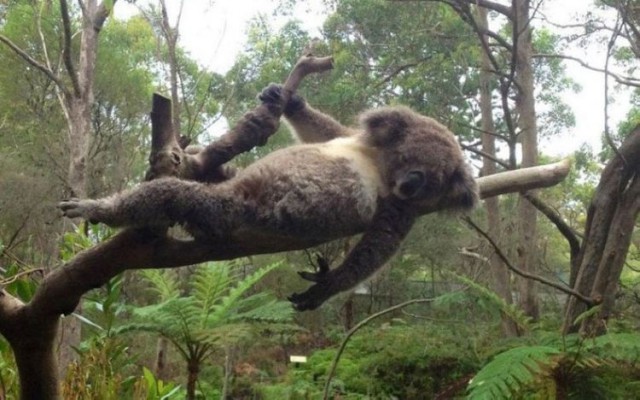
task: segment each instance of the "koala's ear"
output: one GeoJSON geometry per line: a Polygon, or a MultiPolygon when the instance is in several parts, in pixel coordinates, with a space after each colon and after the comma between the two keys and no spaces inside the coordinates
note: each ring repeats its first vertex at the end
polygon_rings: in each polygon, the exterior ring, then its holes
{"type": "Polygon", "coordinates": [[[449,189],[448,198],[452,208],[462,210],[470,210],[476,206],[479,201],[478,188],[474,178],[473,178],[468,166],[465,165],[458,168],[451,177],[449,189]]]}
{"type": "Polygon", "coordinates": [[[405,134],[408,124],[406,117],[406,113],[400,108],[395,108],[389,107],[370,111],[361,115],[360,120],[361,124],[372,140],[374,145],[378,146],[382,146],[390,144],[402,138],[405,134]]]}

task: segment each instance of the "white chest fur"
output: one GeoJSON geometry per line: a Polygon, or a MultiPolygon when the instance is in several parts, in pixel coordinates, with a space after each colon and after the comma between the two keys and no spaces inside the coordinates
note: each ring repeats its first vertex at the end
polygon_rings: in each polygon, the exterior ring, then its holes
{"type": "Polygon", "coordinates": [[[366,203],[371,204],[375,204],[377,197],[388,195],[387,190],[383,182],[377,163],[378,154],[376,150],[362,143],[357,136],[353,137],[334,139],[319,146],[321,153],[330,158],[342,158],[348,160],[352,169],[357,172],[360,177],[364,193],[362,193],[366,203]]]}

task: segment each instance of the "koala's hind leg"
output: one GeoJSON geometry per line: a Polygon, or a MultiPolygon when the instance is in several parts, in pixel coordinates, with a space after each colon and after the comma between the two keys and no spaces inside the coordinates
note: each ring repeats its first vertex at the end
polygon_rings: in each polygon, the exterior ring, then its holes
{"type": "Polygon", "coordinates": [[[86,219],[93,223],[102,223],[115,227],[129,226],[133,227],[156,226],[160,227],[173,225],[177,223],[185,225],[191,233],[198,236],[202,233],[215,236],[223,234],[225,229],[230,229],[230,225],[236,213],[230,212],[233,205],[232,200],[223,195],[217,196],[215,191],[204,184],[180,180],[175,178],[166,178],[144,183],[133,189],[105,198],[94,200],[90,199],[62,201],[59,205],[65,216],[72,218],[79,217],[86,219]]]}

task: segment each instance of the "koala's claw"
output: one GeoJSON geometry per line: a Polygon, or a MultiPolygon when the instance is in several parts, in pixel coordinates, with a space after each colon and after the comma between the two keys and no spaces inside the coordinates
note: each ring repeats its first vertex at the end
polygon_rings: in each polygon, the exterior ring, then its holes
{"type": "Polygon", "coordinates": [[[298,271],[298,274],[302,279],[313,282],[319,282],[323,280],[323,274],[319,273],[315,273],[304,271],[298,271]]]}
{"type": "Polygon", "coordinates": [[[257,98],[264,103],[273,104],[277,104],[281,102],[282,92],[282,86],[277,84],[271,84],[263,90],[257,98]]]}
{"type": "Polygon", "coordinates": [[[288,297],[288,300],[292,303],[294,308],[299,311],[313,310],[317,308],[322,304],[330,297],[324,289],[323,285],[319,284],[315,284],[306,291],[302,293],[295,293],[288,297]]]}
{"type": "Polygon", "coordinates": [[[95,208],[95,200],[81,200],[76,198],[72,198],[67,200],[62,201],[58,204],[58,208],[60,208],[63,213],[63,216],[70,218],[79,218],[90,219],[91,215],[91,211],[94,206],[95,208]]]}
{"type": "Polygon", "coordinates": [[[280,107],[284,107],[283,111],[285,115],[290,115],[300,110],[305,107],[305,100],[300,96],[294,93],[291,96],[287,104],[282,104],[283,86],[279,84],[272,83],[262,91],[258,98],[261,101],[265,104],[272,105],[276,105],[280,107]]]}
{"type": "Polygon", "coordinates": [[[301,278],[309,281],[318,283],[327,280],[330,269],[329,265],[325,258],[320,255],[316,256],[316,260],[318,271],[314,273],[305,271],[297,271],[301,278]]]}

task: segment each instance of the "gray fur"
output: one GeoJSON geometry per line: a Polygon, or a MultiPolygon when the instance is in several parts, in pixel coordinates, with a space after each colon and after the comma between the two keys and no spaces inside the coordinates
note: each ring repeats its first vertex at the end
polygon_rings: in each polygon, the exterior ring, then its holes
{"type": "MultiPolygon", "coordinates": [[[[364,236],[340,267],[318,274],[304,273],[302,277],[316,282],[306,293],[292,295],[291,299],[299,310],[314,309],[334,294],[350,288],[371,275],[392,256],[422,210],[441,203],[452,209],[472,208],[477,200],[477,189],[455,138],[445,127],[404,107],[390,107],[366,112],[361,118],[361,130],[344,127],[334,120],[303,103],[286,118],[299,134],[299,139],[313,143],[296,145],[276,151],[251,165],[228,181],[214,185],[169,178],[144,183],[129,191],[99,200],[73,200],[62,202],[60,207],[68,217],[79,217],[113,226],[167,226],[179,223],[198,240],[222,239],[247,230],[255,230],[278,237],[295,239],[304,238],[319,243],[364,232],[364,236]]],[[[270,87],[263,92],[263,102],[276,101],[280,92],[270,87]]]]}

